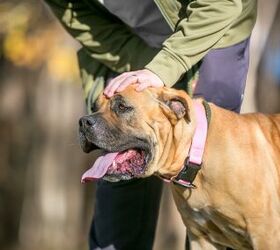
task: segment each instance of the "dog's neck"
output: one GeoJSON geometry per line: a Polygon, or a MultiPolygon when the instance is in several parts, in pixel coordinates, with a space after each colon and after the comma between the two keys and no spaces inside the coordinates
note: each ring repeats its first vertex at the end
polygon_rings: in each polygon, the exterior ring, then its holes
{"type": "MultiPolygon", "coordinates": [[[[183,133],[182,138],[183,142],[185,139],[187,140],[179,145],[185,145],[185,149],[177,148],[174,153],[174,159],[173,163],[167,172],[160,171],[158,175],[168,182],[173,181],[181,185],[185,185],[187,187],[192,187],[192,182],[201,166],[207,135],[208,123],[207,118],[206,109],[200,100],[194,100],[192,104],[195,116],[195,124],[194,129],[190,138],[184,138],[187,133],[183,133]],[[176,157],[179,150],[181,157],[176,157]],[[185,155],[181,153],[186,151],[185,155]],[[182,161],[180,158],[183,158],[183,163],[182,161]]],[[[191,128],[190,124],[184,124],[184,130],[191,128]]]]}

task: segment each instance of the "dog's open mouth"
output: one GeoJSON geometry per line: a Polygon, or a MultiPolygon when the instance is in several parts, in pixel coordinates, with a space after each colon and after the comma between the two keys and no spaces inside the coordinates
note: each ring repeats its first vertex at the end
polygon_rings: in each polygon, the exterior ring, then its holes
{"type": "Polygon", "coordinates": [[[108,153],[108,152],[98,158],[97,159],[92,167],[83,174],[82,179],[82,183],[102,178],[106,180],[113,181],[125,180],[137,177],[142,175],[145,171],[145,167],[147,163],[147,158],[144,150],[138,149],[130,149],[120,152],[108,153]]]}

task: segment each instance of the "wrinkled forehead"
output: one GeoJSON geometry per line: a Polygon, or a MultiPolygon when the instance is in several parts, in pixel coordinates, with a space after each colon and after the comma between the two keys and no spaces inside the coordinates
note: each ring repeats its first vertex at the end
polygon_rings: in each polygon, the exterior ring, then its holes
{"type": "Polygon", "coordinates": [[[145,109],[154,108],[159,105],[158,104],[157,94],[155,90],[151,89],[147,89],[143,91],[139,92],[134,89],[134,87],[128,87],[123,91],[119,93],[116,93],[113,97],[109,98],[108,98],[103,95],[101,95],[97,101],[97,106],[102,107],[110,105],[116,102],[118,102],[141,109],[141,108],[145,109]]]}

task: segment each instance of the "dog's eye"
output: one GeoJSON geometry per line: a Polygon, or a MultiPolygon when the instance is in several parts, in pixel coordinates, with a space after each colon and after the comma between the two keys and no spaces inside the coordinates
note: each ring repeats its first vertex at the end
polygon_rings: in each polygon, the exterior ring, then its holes
{"type": "Polygon", "coordinates": [[[118,108],[120,111],[124,111],[128,110],[129,107],[126,106],[122,103],[121,102],[118,106],[118,108]]]}
{"type": "Polygon", "coordinates": [[[110,99],[110,106],[111,110],[115,112],[117,114],[125,114],[133,110],[133,107],[128,104],[124,99],[123,97],[119,95],[115,95],[114,97],[110,99]]]}
{"type": "Polygon", "coordinates": [[[123,112],[127,112],[132,110],[132,107],[128,106],[127,106],[123,103],[119,103],[118,106],[118,110],[123,113],[123,112]]]}

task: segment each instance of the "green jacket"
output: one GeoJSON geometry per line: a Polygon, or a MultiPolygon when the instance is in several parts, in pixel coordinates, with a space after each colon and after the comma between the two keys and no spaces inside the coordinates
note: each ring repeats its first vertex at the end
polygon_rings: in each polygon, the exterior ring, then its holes
{"type": "Polygon", "coordinates": [[[122,72],[146,68],[152,71],[160,77],[167,86],[173,86],[183,77],[186,72],[191,72],[194,67],[206,54],[211,48],[223,48],[238,43],[249,37],[253,28],[256,17],[256,0],[196,0],[192,1],[176,0],[154,0],[167,22],[174,32],[164,43],[160,50],[149,47],[124,24],[118,19],[108,12],[105,7],[96,0],[45,0],[70,34],[83,45],[78,54],[79,63],[88,112],[92,103],[103,89],[105,80],[113,72],[122,73],[122,72]]]}

